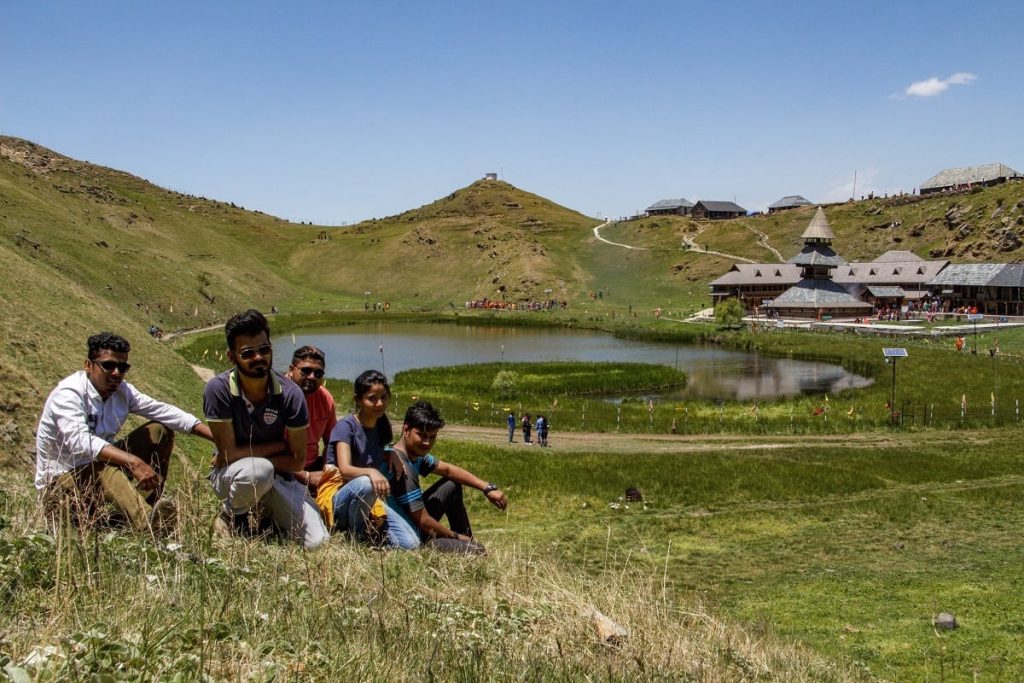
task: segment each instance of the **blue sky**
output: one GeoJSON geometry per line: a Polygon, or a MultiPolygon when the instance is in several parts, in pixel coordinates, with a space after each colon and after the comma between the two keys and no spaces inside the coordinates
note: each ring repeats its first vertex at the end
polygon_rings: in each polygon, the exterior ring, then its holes
{"type": "Polygon", "coordinates": [[[591,215],[626,216],[662,198],[733,200],[754,211],[789,193],[824,202],[849,197],[855,171],[858,193],[909,191],[942,168],[1000,161],[1024,171],[1024,91],[1020,29],[1024,24],[1024,3],[946,1],[829,3],[539,2],[61,2],[0,0],[0,133],[32,140],[70,156],[128,171],[166,187],[242,205],[296,221],[338,223],[391,215],[431,202],[493,171],[518,187],[591,215]]]}

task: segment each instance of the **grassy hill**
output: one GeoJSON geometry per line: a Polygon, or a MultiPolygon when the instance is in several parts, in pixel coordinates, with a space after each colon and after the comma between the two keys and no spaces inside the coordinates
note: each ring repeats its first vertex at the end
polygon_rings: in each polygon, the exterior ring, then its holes
{"type": "MultiPolygon", "coordinates": [[[[593,221],[504,184],[477,184],[403,216],[332,231],[322,240],[320,228],[300,226],[218,202],[168,191],[126,174],[72,160],[28,142],[3,137],[0,147],[0,307],[0,621],[9,625],[0,636],[0,679],[113,677],[143,680],[178,678],[331,680],[341,667],[356,677],[391,672],[397,680],[468,680],[493,676],[542,680],[728,678],[753,672],[763,680],[858,680],[856,671],[808,651],[725,622],[692,600],[683,612],[657,575],[616,571],[614,580],[573,569],[557,557],[514,542],[494,543],[494,556],[480,562],[460,562],[428,555],[372,554],[339,542],[316,555],[245,541],[221,543],[209,533],[217,508],[201,472],[209,445],[181,438],[171,486],[185,516],[173,545],[155,545],[128,535],[86,534],[53,540],[43,533],[31,486],[33,426],[43,400],[57,379],[81,366],[86,335],[113,328],[132,340],[133,383],[197,413],[202,385],[185,361],[145,332],[150,323],[171,329],[221,323],[227,315],[249,306],[307,311],[360,307],[369,285],[351,281],[373,263],[381,282],[396,282],[391,302],[405,310],[488,293],[504,282],[511,297],[534,298],[548,286],[578,302],[592,278],[573,246],[590,239],[593,221]],[[633,633],[623,648],[605,645],[595,636],[587,613],[590,603],[611,614],[633,633]],[[410,264],[418,267],[415,287],[401,275],[410,264]],[[347,277],[334,271],[340,261],[352,264],[347,277]],[[392,668],[403,657],[413,663],[406,670],[392,668]],[[351,630],[339,643],[325,636],[351,630]],[[457,636],[440,642],[434,633],[457,636]]],[[[492,542],[505,531],[471,500],[482,536],[492,542]]]]}
{"type": "Polygon", "coordinates": [[[428,309],[485,297],[512,301],[574,298],[586,285],[587,275],[574,256],[575,248],[597,221],[500,181],[481,180],[433,203],[392,217],[363,222],[351,227],[328,229],[324,240],[302,244],[288,257],[291,267],[315,274],[321,288],[359,299],[369,290],[375,300],[407,302],[410,307],[428,309]]]}
{"type": "MultiPolygon", "coordinates": [[[[840,255],[850,261],[869,261],[889,250],[908,250],[925,259],[949,259],[955,262],[1017,262],[1024,258],[1024,183],[1013,182],[990,188],[978,188],[964,193],[936,196],[900,196],[828,205],[825,210],[835,235],[834,246],[840,255]]],[[[621,242],[651,248],[680,245],[685,236],[695,240],[699,246],[761,262],[779,261],[769,247],[780,253],[784,261],[800,251],[802,244],[800,237],[814,215],[815,207],[802,207],[773,214],[722,221],[695,221],[686,217],[661,216],[620,223],[604,234],[621,242]]]]}
{"type": "MultiPolygon", "coordinates": [[[[562,321],[605,320],[634,308],[646,333],[672,330],[645,314],[654,305],[688,310],[706,302],[707,283],[732,263],[701,248],[758,260],[792,256],[812,213],[804,210],[716,223],[661,217],[608,225],[597,240],[592,219],[501,182],[477,182],[416,210],[344,228],[301,226],[219,202],[169,191],[124,173],[79,162],[19,139],[0,140],[0,451],[0,623],[14,624],[0,635],[0,680],[8,657],[23,664],[39,646],[52,679],[104,675],[143,679],[181,677],[325,679],[342,667],[358,676],[388,674],[400,657],[414,662],[408,680],[496,677],[554,680],[851,680],[960,677],[1020,678],[1019,613],[1013,496],[1021,489],[1015,424],[993,436],[976,431],[998,391],[1000,411],[1016,405],[1019,369],[1001,366],[995,393],[996,362],[915,344],[900,381],[943,367],[949,372],[918,384],[935,403],[969,397],[973,421],[919,445],[919,435],[843,434],[831,442],[801,432],[801,451],[775,451],[769,435],[750,436],[772,412],[792,426],[794,407],[810,415],[806,402],[741,410],[749,431],[715,448],[712,437],[670,447],[632,437],[618,445],[583,443],[577,452],[526,453],[454,440],[445,445],[452,458],[507,484],[515,504],[503,518],[472,497],[473,524],[495,552],[485,560],[461,563],[431,556],[375,555],[336,542],[320,554],[297,553],[293,548],[211,538],[215,505],[202,472],[209,445],[183,438],[172,486],[186,516],[174,546],[157,547],[127,536],[87,534],[54,547],[42,534],[29,479],[33,425],[46,394],[58,379],[81,365],[86,335],[111,328],[132,339],[133,383],[198,413],[202,385],[184,359],[145,333],[151,323],[169,329],[220,324],[229,314],[250,306],[308,313],[362,309],[367,290],[398,313],[441,311],[474,297],[559,298],[570,302],[562,321]],[[584,612],[592,603],[632,629],[624,648],[598,643],[584,612]],[[962,631],[940,637],[931,627],[931,613],[948,607],[967,616],[962,631]],[[615,497],[637,482],[647,491],[649,507],[621,508],[615,497]],[[439,647],[430,634],[454,630],[459,639],[439,647]],[[323,636],[344,629],[356,634],[339,644],[323,636]],[[688,464],[665,474],[666,455],[688,464]],[[398,600],[410,601],[406,612],[387,608],[398,600]]],[[[898,248],[960,260],[1018,260],[1024,185],[1014,184],[950,197],[879,199],[827,207],[840,255],[853,261],[898,248]]],[[[774,354],[876,358],[873,342],[762,334],[747,345],[774,354]]],[[[1024,340],[1004,336],[1004,350],[1020,357],[1024,340]]],[[[832,423],[861,414],[837,403],[832,423]]],[[[707,419],[721,425],[722,409],[707,419]]]]}
{"type": "Polygon", "coordinates": [[[8,454],[31,444],[31,427],[47,392],[59,378],[82,366],[85,337],[102,329],[114,329],[133,341],[133,358],[140,370],[132,380],[193,406],[199,390],[186,363],[149,338],[146,329],[153,323],[167,330],[221,323],[231,313],[252,306],[266,308],[279,301],[301,301],[312,296],[304,283],[277,263],[311,232],[280,220],[211,200],[170,192],[125,173],[69,159],[35,144],[11,138],[0,138],[0,278],[3,282],[0,354],[0,445],[8,454]],[[192,400],[176,395],[183,390],[192,400]]]}

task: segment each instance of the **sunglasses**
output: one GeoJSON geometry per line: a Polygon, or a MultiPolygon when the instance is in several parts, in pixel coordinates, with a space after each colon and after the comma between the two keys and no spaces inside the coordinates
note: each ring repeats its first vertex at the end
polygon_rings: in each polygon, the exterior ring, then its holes
{"type": "Polygon", "coordinates": [[[299,372],[305,377],[312,376],[318,378],[324,378],[325,370],[320,368],[306,367],[302,367],[304,368],[299,368],[299,372]]]}
{"type": "Polygon", "coordinates": [[[254,348],[247,347],[240,350],[237,355],[240,359],[248,361],[253,359],[258,355],[264,357],[266,357],[271,354],[272,350],[271,344],[265,344],[254,348]]]}
{"type": "Polygon", "coordinates": [[[126,373],[130,370],[131,366],[128,362],[119,362],[112,360],[105,360],[103,361],[90,361],[93,363],[101,367],[104,372],[109,373],[113,372],[116,368],[122,375],[126,373]]]}

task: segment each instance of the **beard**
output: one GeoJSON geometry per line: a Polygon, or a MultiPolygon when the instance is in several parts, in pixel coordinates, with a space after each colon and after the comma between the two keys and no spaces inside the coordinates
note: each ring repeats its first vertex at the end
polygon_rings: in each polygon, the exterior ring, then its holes
{"type": "Polygon", "coordinates": [[[263,378],[269,376],[269,365],[262,364],[248,367],[248,368],[241,365],[236,366],[240,374],[253,378],[263,378]]]}

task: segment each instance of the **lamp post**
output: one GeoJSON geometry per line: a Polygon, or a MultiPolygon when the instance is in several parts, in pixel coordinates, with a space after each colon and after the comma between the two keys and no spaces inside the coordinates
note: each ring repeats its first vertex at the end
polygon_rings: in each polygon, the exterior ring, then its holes
{"type": "Polygon", "coordinates": [[[972,355],[977,355],[977,323],[984,318],[983,314],[967,314],[967,320],[973,324],[973,338],[974,336],[973,344],[972,355]]]}
{"type": "Polygon", "coordinates": [[[898,358],[906,358],[908,355],[905,348],[883,348],[883,354],[886,363],[890,363],[893,369],[892,376],[890,411],[890,417],[893,424],[897,423],[896,422],[895,394],[896,390],[896,365],[898,358]]]}

